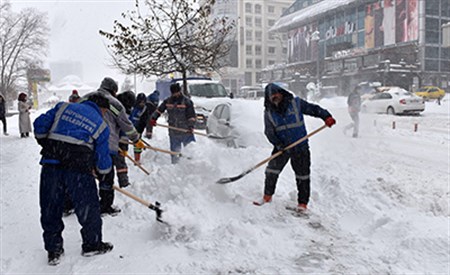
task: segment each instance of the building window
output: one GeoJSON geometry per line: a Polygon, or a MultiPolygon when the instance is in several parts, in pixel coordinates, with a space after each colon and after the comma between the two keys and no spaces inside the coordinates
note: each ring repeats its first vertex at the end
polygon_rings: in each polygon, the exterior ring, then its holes
{"type": "Polygon", "coordinates": [[[246,41],[252,41],[253,39],[252,35],[252,31],[247,30],[246,33],[246,41]]]}
{"type": "Polygon", "coordinates": [[[449,72],[450,70],[450,62],[448,61],[441,61],[441,71],[445,72],[449,72]]]}
{"type": "Polygon", "coordinates": [[[255,48],[255,55],[259,55],[258,56],[262,54],[262,47],[260,45],[256,45],[255,48]]]}
{"type": "Polygon", "coordinates": [[[252,46],[251,45],[247,45],[246,48],[246,53],[247,55],[251,55],[252,53],[252,46]]]}
{"type": "Polygon", "coordinates": [[[270,40],[274,40],[275,38],[275,37],[273,33],[269,33],[268,38],[270,40]]]}
{"type": "Polygon", "coordinates": [[[425,2],[425,7],[426,15],[439,15],[439,1],[441,0],[428,0],[426,1],[425,2]]]}
{"type": "Polygon", "coordinates": [[[268,65],[271,65],[275,64],[275,60],[269,60],[268,63],[268,65]]]}
{"type": "Polygon", "coordinates": [[[261,14],[261,5],[257,4],[255,6],[255,14],[261,14]]]}
{"type": "Polygon", "coordinates": [[[268,26],[270,27],[274,25],[275,24],[275,20],[271,19],[269,20],[268,21],[268,26]]]}
{"type": "Polygon", "coordinates": [[[268,53],[271,54],[275,54],[276,49],[274,48],[276,47],[268,47],[268,53]]]}
{"type": "Polygon", "coordinates": [[[425,59],[425,70],[428,71],[438,71],[439,69],[439,61],[437,60],[429,59],[425,59]]]}
{"type": "Polygon", "coordinates": [[[262,73],[260,72],[256,72],[256,81],[257,83],[261,82],[262,78],[262,73]]]}
{"type": "Polygon", "coordinates": [[[255,68],[259,69],[262,68],[262,60],[260,59],[256,59],[255,62],[255,68]]]}
{"type": "Polygon", "coordinates": [[[437,44],[439,43],[439,32],[437,31],[433,31],[428,30],[425,34],[425,41],[426,43],[437,44]]]}
{"type": "Polygon", "coordinates": [[[252,85],[252,78],[253,74],[250,72],[245,72],[244,76],[245,80],[245,85],[250,86],[252,85]]]}
{"type": "Polygon", "coordinates": [[[275,7],[270,5],[268,7],[268,13],[275,13],[275,7]]]}
{"type": "Polygon", "coordinates": [[[250,13],[252,13],[252,7],[251,3],[245,3],[245,12],[250,13]]]}
{"type": "Polygon", "coordinates": [[[283,47],[282,49],[282,53],[285,54],[287,54],[287,47],[283,47]]]}
{"type": "Polygon", "coordinates": [[[262,31],[255,31],[255,40],[259,42],[263,41],[262,40],[262,31]]]}
{"type": "Polygon", "coordinates": [[[426,47],[425,50],[425,57],[430,58],[439,58],[439,48],[437,47],[426,47]]]}
{"type": "Polygon", "coordinates": [[[252,59],[246,59],[246,68],[253,68],[253,64],[252,59]]]}
{"type": "Polygon", "coordinates": [[[247,16],[245,18],[245,23],[247,27],[252,27],[252,18],[253,17],[247,16]]]}
{"type": "Polygon", "coordinates": [[[255,18],[255,26],[258,27],[262,27],[262,22],[261,18],[255,18]]]}

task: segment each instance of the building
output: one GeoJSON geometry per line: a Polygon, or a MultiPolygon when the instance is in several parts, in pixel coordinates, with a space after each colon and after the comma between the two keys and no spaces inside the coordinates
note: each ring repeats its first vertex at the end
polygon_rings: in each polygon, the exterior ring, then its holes
{"type": "Polygon", "coordinates": [[[239,96],[238,92],[240,87],[245,86],[253,86],[261,83],[261,72],[264,67],[274,64],[286,59],[287,50],[286,46],[287,38],[286,34],[280,35],[267,32],[294,1],[292,0],[217,0],[213,12],[213,16],[226,16],[236,21],[236,39],[235,44],[230,52],[227,66],[221,71],[222,81],[226,88],[235,95],[239,96]]]}
{"type": "Polygon", "coordinates": [[[282,81],[291,83],[299,89],[303,89],[307,83],[319,81],[323,87],[333,87],[337,94],[347,95],[359,82],[380,82],[384,85],[394,85],[413,90],[424,85],[440,86],[449,92],[450,72],[450,48],[443,45],[443,28],[450,20],[450,0],[341,0],[337,1],[319,0],[296,0],[270,30],[273,32],[288,34],[288,55],[286,64],[279,64],[264,69],[263,77],[264,81],[282,81]]]}

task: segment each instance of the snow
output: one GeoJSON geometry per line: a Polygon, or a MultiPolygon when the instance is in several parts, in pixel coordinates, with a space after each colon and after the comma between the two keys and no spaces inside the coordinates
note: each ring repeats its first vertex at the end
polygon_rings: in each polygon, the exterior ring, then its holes
{"type": "Polygon", "coordinates": [[[322,14],[353,3],[358,2],[358,0],[335,0],[331,1],[322,1],[318,3],[297,11],[293,13],[287,15],[280,18],[276,23],[269,31],[285,31],[293,27],[293,26],[300,25],[302,22],[311,18],[314,18],[320,14],[322,14]]]}
{"type": "MultiPolygon", "coordinates": [[[[1,274],[163,274],[172,273],[209,274],[247,273],[266,274],[332,273],[387,274],[449,274],[449,163],[450,103],[447,96],[440,105],[428,101],[422,116],[397,116],[362,114],[360,137],[355,139],[343,133],[344,126],[350,122],[343,97],[324,99],[318,103],[329,110],[337,120],[337,125],[323,130],[310,139],[312,191],[309,219],[295,217],[285,210],[285,205],[295,205],[296,189],[292,169],[288,164],[280,176],[273,202],[259,207],[251,205],[252,200],[262,197],[265,165],[235,182],[224,185],[214,183],[220,178],[237,175],[269,156],[272,148],[267,142],[245,148],[231,149],[201,136],[182,152],[186,156],[176,165],[170,164],[170,155],[151,151],[143,152],[143,166],[152,171],[149,177],[129,163],[129,175],[133,185],[126,190],[150,202],[160,201],[164,210],[163,219],[170,223],[170,227],[155,221],[155,213],[144,206],[116,192],[115,204],[122,208],[122,213],[115,217],[103,217],[103,237],[114,244],[114,249],[109,254],[87,258],[81,256],[80,227],[75,216],[65,218],[64,242],[65,256],[57,267],[48,266],[43,245],[38,194],[39,186],[39,147],[33,138],[19,139],[17,116],[7,118],[10,136],[0,136],[1,220],[1,274]],[[392,129],[392,121],[396,121],[396,129],[392,129]],[[413,131],[417,122],[418,132],[413,131]]],[[[168,150],[167,129],[157,127],[151,145],[168,150]]],[[[306,125],[310,132],[324,124],[320,119],[306,117],[306,125]]],[[[46,110],[32,112],[33,119],[46,110]]],[[[262,113],[254,117],[262,119],[262,113]]]]}

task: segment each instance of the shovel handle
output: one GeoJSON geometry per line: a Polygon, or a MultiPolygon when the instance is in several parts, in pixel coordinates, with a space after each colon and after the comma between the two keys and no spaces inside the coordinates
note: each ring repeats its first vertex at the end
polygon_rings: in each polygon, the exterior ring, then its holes
{"type": "MultiPolygon", "coordinates": [[[[158,123],[155,125],[160,126],[166,128],[172,129],[178,131],[186,133],[189,133],[189,131],[185,129],[179,128],[172,126],[161,124],[158,123]]],[[[198,135],[208,137],[208,135],[197,131],[193,131],[192,133],[198,135]]]]}
{"type": "Polygon", "coordinates": [[[130,160],[137,166],[145,173],[148,175],[150,175],[150,172],[145,169],[141,164],[137,162],[121,149],[119,147],[119,152],[120,152],[126,157],[130,160]]]}

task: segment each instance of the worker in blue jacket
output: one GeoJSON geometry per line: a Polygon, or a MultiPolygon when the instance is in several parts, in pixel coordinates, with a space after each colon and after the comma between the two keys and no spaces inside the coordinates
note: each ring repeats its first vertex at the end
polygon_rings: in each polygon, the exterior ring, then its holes
{"type": "MultiPolygon", "coordinates": [[[[276,153],[291,144],[307,135],[304,118],[304,114],[323,119],[326,125],[331,128],[336,122],[329,112],[317,105],[309,103],[286,90],[276,83],[269,83],[265,89],[264,114],[265,134],[270,143],[274,145],[273,154],[276,153]]],[[[306,140],[273,159],[269,162],[265,172],[266,178],[265,177],[264,197],[259,201],[255,201],[255,205],[260,205],[270,202],[275,191],[276,185],[279,175],[289,160],[291,160],[291,165],[295,173],[296,182],[298,193],[298,202],[297,209],[302,212],[306,211],[310,195],[310,152],[307,138],[306,140]]]]}
{"type": "Polygon", "coordinates": [[[108,142],[110,133],[107,125],[103,118],[103,114],[109,107],[108,99],[101,94],[97,93],[91,95],[86,102],[76,104],[60,102],[52,109],[38,117],[34,122],[34,133],[38,143],[42,146],[41,155],[40,198],[41,220],[45,249],[48,253],[48,265],[57,265],[60,261],[60,257],[64,254],[62,232],[65,226],[62,219],[63,213],[65,192],[67,191],[73,203],[78,220],[81,226],[82,246],[82,255],[87,256],[106,253],[113,249],[113,245],[102,241],[102,224],[97,186],[95,181],[94,172],[100,177],[108,173],[112,167],[112,161],[109,153],[108,142]]]}

